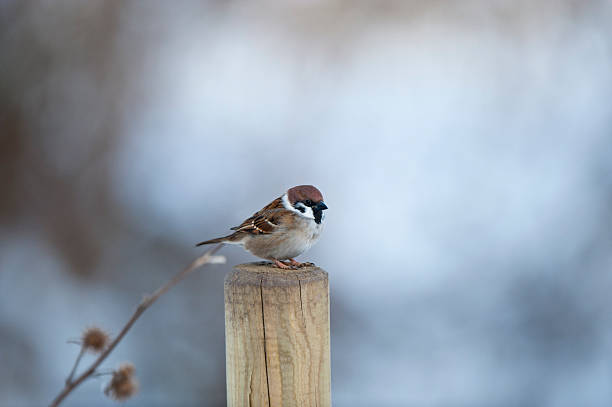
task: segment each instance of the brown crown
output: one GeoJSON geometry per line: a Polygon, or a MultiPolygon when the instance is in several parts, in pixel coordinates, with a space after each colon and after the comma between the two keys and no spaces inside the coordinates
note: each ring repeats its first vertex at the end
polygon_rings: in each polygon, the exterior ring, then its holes
{"type": "Polygon", "coordinates": [[[318,202],[323,201],[323,197],[320,191],[315,187],[311,185],[300,185],[289,189],[287,192],[289,201],[293,206],[296,202],[309,199],[314,202],[318,202]]]}

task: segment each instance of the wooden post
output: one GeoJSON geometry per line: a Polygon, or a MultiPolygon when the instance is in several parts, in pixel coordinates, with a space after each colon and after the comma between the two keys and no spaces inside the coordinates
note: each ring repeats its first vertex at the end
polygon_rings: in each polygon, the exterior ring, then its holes
{"type": "Polygon", "coordinates": [[[238,265],[225,279],[225,316],[226,350],[227,401],[229,407],[263,406],[268,407],[315,406],[326,407],[331,405],[330,378],[329,295],[327,272],[315,267],[305,267],[298,270],[283,271],[265,262],[238,265]]]}

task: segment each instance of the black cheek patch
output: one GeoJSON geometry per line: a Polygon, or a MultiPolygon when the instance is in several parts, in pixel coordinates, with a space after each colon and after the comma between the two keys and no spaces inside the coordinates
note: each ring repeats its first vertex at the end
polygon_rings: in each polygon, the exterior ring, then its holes
{"type": "Polygon", "coordinates": [[[301,206],[296,206],[298,207],[294,207],[302,213],[306,212],[305,211],[305,208],[301,206]]]}

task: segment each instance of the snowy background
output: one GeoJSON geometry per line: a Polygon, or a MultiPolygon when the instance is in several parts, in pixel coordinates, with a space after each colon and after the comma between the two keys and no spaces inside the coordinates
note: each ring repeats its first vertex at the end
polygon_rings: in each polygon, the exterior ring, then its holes
{"type": "MultiPolygon", "coordinates": [[[[143,295],[154,290],[203,251],[193,243],[221,235],[293,185],[314,184],[324,193],[327,227],[318,245],[297,260],[313,261],[330,273],[332,332],[332,395],[335,406],[611,406],[612,400],[612,13],[608,1],[267,1],[149,2],[5,0],[0,7],[0,406],[45,406],[58,393],[79,349],[65,341],[78,337],[85,326],[97,324],[116,334],[143,295]]],[[[229,263],[203,269],[168,293],[142,317],[104,365],[108,369],[127,359],[135,364],[142,391],[125,406],[225,406],[223,278],[233,264],[257,260],[234,246],[222,249],[229,263]]],[[[102,379],[87,381],[65,401],[64,406],[114,406],[101,392],[102,379]]]]}

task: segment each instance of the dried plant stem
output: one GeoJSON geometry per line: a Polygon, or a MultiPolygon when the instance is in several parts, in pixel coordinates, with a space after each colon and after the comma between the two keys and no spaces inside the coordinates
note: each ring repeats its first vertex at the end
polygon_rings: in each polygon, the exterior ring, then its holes
{"type": "Polygon", "coordinates": [[[71,380],[76,368],[76,363],[72,373],[64,388],[49,406],[51,407],[57,407],[64,399],[68,395],[79,385],[93,374],[99,366],[108,356],[122,339],[136,321],[144,312],[149,307],[162,295],[197,268],[209,263],[212,256],[215,253],[222,247],[221,243],[201,256],[196,259],[187,267],[175,276],[151,295],[144,298],[138,306],[131,317],[115,338],[86,371],[81,374],[73,381],[71,380]]]}
{"type": "Polygon", "coordinates": [[[113,374],[113,372],[111,369],[110,371],[102,372],[97,372],[92,374],[91,377],[95,377],[108,376],[113,374]]]}
{"type": "Polygon", "coordinates": [[[70,383],[71,383],[78,366],[79,363],[85,352],[86,348],[82,345],[79,353],[76,359],[72,369],[68,377],[65,382],[67,387],[70,383]]]}

